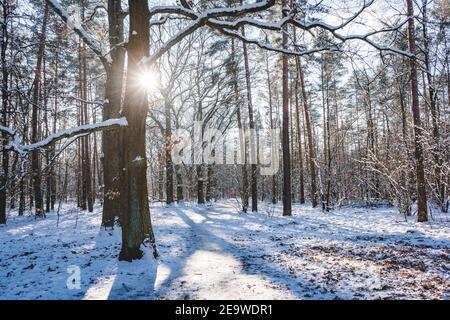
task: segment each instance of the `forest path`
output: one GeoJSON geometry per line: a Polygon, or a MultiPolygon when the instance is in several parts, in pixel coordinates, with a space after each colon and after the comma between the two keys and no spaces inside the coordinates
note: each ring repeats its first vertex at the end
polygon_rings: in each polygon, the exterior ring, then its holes
{"type": "Polygon", "coordinates": [[[231,242],[226,233],[242,227],[233,207],[224,203],[213,207],[206,206],[202,207],[174,206],[163,209],[165,213],[165,219],[171,213],[170,219],[179,220],[174,224],[182,227],[176,231],[182,230],[182,237],[179,241],[168,244],[163,242],[158,244],[161,249],[162,256],[158,268],[155,286],[156,298],[171,299],[277,299],[296,298],[287,291],[285,286],[275,285],[263,274],[247,269],[253,263],[248,263],[252,255],[251,249],[237,246],[231,242]],[[168,248],[173,253],[166,259],[165,252],[168,248]],[[173,254],[174,249],[179,255],[173,254]]]}
{"type": "Polygon", "coordinates": [[[398,299],[413,298],[417,299],[448,298],[449,270],[448,250],[450,242],[448,235],[450,230],[446,217],[428,224],[418,224],[414,221],[405,222],[392,208],[347,208],[326,214],[307,205],[295,207],[294,217],[282,217],[282,206],[260,203],[259,213],[240,214],[238,202],[230,200],[205,206],[176,205],[152,209],[156,236],[161,255],[158,266],[153,298],[188,299],[398,299]]]}

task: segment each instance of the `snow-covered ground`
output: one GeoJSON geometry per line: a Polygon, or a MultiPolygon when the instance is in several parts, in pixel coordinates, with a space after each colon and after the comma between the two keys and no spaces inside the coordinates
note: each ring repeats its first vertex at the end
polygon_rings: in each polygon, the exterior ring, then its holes
{"type": "Polygon", "coordinates": [[[209,206],[175,205],[170,207],[152,206],[151,210],[160,256],[156,262],[147,251],[143,260],[130,263],[117,261],[121,241],[119,228],[110,234],[100,229],[101,207],[97,207],[93,213],[82,212],[69,205],[63,206],[58,227],[56,213],[50,213],[46,219],[35,219],[29,216],[19,217],[11,211],[7,226],[0,226],[0,299],[407,299],[450,299],[450,220],[448,215],[442,214],[429,223],[406,222],[393,208],[345,208],[327,213],[308,207],[294,205],[294,217],[281,217],[281,206],[261,205],[260,213],[239,214],[239,204],[232,199],[209,206]],[[79,270],[80,288],[76,287],[79,270]]]}

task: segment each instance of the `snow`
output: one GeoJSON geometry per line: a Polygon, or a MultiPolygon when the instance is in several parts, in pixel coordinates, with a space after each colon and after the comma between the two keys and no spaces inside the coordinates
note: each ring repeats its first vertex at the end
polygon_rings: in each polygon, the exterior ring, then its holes
{"type": "Polygon", "coordinates": [[[408,299],[448,299],[449,274],[450,218],[448,214],[434,214],[434,220],[428,223],[416,223],[413,216],[407,223],[392,207],[367,208],[363,207],[349,207],[326,213],[305,205],[294,205],[294,217],[281,217],[281,205],[260,204],[260,213],[240,213],[238,200],[227,200],[212,205],[196,206],[189,203],[171,206],[151,205],[151,213],[160,256],[156,262],[146,247],[144,259],[130,263],[117,261],[121,241],[120,228],[110,231],[101,230],[101,206],[96,206],[93,213],[78,211],[71,202],[62,207],[58,228],[56,213],[50,213],[45,220],[29,216],[17,217],[17,212],[9,212],[8,224],[0,227],[0,299],[408,299]],[[80,289],[68,289],[67,284],[72,266],[80,269],[80,289]]]}
{"type": "Polygon", "coordinates": [[[131,161],[136,162],[140,162],[144,160],[146,160],[141,156],[137,156],[131,161]]]}
{"type": "Polygon", "coordinates": [[[28,145],[22,145],[20,141],[17,136],[14,136],[14,140],[9,143],[6,147],[6,149],[10,149],[22,154],[33,151],[33,150],[43,148],[59,140],[66,138],[70,138],[75,136],[89,133],[116,126],[127,126],[128,123],[125,117],[115,119],[110,119],[105,121],[92,124],[88,124],[70,128],[61,130],[56,133],[52,134],[48,136],[42,140],[28,145]]]}
{"type": "Polygon", "coordinates": [[[7,127],[0,125],[0,132],[4,132],[6,134],[10,136],[15,136],[16,132],[16,131],[8,127],[7,127]]]}

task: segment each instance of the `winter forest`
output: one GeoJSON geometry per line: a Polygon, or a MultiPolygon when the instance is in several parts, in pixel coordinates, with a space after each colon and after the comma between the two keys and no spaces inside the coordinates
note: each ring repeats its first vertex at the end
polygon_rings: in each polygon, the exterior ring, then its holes
{"type": "Polygon", "coordinates": [[[0,213],[0,299],[194,299],[446,299],[450,299],[450,60],[450,2],[446,0],[1,0],[0,213]]]}

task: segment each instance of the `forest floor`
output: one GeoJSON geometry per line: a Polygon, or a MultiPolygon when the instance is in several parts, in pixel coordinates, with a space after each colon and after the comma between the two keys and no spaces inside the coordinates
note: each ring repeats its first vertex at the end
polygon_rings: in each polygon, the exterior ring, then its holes
{"type": "Polygon", "coordinates": [[[7,225],[0,227],[0,299],[409,299],[450,299],[450,214],[435,214],[433,222],[418,224],[413,217],[408,222],[391,207],[349,207],[326,213],[305,205],[294,205],[294,216],[282,218],[280,205],[260,204],[260,213],[239,214],[239,203],[233,199],[208,206],[175,205],[168,207],[152,205],[152,217],[160,256],[156,262],[147,249],[143,260],[130,263],[117,261],[121,238],[118,227],[110,234],[100,229],[101,207],[97,205],[93,213],[82,212],[67,205],[63,206],[58,223],[57,213],[49,213],[46,219],[35,219],[30,216],[17,217],[17,212],[10,212],[7,225]],[[76,278],[78,270],[80,282],[78,289],[76,278]]]}

